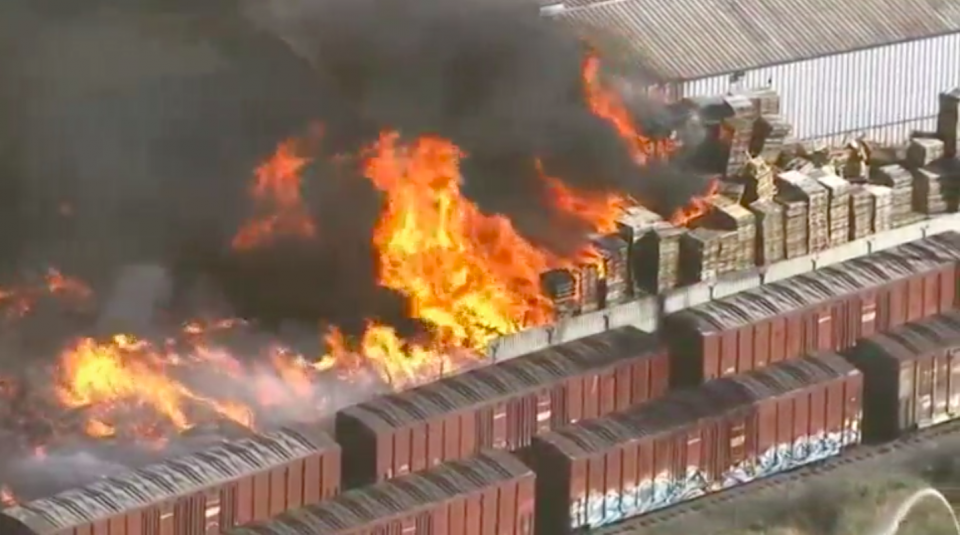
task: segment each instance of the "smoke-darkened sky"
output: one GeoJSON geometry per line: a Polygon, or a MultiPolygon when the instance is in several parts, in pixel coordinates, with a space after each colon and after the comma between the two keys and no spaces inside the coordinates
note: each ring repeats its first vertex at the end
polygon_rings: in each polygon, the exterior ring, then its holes
{"type": "MultiPolygon", "coordinates": [[[[669,212],[704,186],[673,166],[637,167],[611,126],[591,114],[583,99],[580,75],[583,50],[577,35],[540,17],[536,9],[520,0],[342,0],[240,3],[227,0],[212,2],[9,0],[0,5],[0,249],[7,270],[54,264],[105,285],[119,266],[136,261],[175,266],[179,283],[185,275],[202,273],[221,284],[245,314],[329,320],[356,327],[367,317],[397,318],[405,308],[402,299],[376,287],[371,235],[382,201],[350,164],[330,164],[327,155],[356,153],[383,129],[398,129],[405,138],[434,133],[451,139],[469,154],[463,165],[466,193],[485,210],[514,216],[522,233],[546,244],[556,215],[545,199],[532,162],[541,157],[549,173],[581,188],[627,190],[669,212]],[[254,167],[271,153],[278,142],[320,123],[325,132],[317,160],[306,172],[306,198],[323,236],[317,243],[284,243],[255,255],[225,255],[230,237],[250,210],[247,192],[254,167]]],[[[664,108],[645,101],[636,109],[667,118],[664,108]]]]}

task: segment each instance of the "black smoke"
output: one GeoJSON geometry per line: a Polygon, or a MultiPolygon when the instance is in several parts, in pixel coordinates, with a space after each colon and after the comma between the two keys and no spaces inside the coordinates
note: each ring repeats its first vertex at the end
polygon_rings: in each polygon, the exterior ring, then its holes
{"type": "MultiPolygon", "coordinates": [[[[175,292],[182,304],[213,281],[242,314],[277,319],[323,319],[357,330],[368,316],[397,322],[406,307],[402,298],[375,286],[376,262],[370,243],[382,199],[358,174],[355,159],[331,156],[356,154],[383,129],[397,130],[408,140],[427,133],[452,139],[470,155],[464,162],[465,190],[487,213],[507,213],[528,237],[556,248],[559,228],[568,244],[574,223],[552,209],[533,164],[540,157],[548,173],[585,190],[623,190],[668,214],[705,186],[676,165],[636,166],[616,133],[584,104],[580,72],[584,48],[579,36],[539,16],[536,8],[519,0],[326,0],[321,2],[133,1],[7,0],[0,9],[0,256],[8,274],[49,262],[106,288],[124,264],[155,263],[173,268],[175,292]],[[231,254],[228,241],[252,208],[247,193],[253,169],[285,138],[300,135],[318,123],[325,129],[315,160],[306,173],[305,195],[320,233],[316,242],[287,241],[253,254],[231,254]]],[[[640,98],[641,122],[668,132],[679,118],[664,107],[640,98]]]]}

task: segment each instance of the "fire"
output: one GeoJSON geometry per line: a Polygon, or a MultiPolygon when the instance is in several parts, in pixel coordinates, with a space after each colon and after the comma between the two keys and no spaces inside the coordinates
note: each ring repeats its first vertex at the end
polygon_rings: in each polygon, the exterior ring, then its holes
{"type": "Polygon", "coordinates": [[[8,318],[16,318],[23,317],[31,312],[39,299],[45,295],[54,296],[72,304],[82,304],[90,299],[93,294],[89,287],[79,280],[65,275],[55,268],[50,268],[44,276],[42,282],[15,287],[5,288],[0,288],[0,307],[8,318]]]}
{"type": "Polygon", "coordinates": [[[397,134],[389,133],[381,137],[365,167],[367,177],[385,194],[386,206],[373,238],[380,260],[380,284],[398,291],[409,297],[412,315],[435,326],[435,341],[443,347],[483,348],[496,336],[517,331],[524,325],[544,323],[550,320],[550,304],[540,291],[539,275],[558,260],[521,237],[506,217],[485,215],[460,193],[459,159],[464,156],[453,143],[440,138],[424,137],[407,146],[399,144],[397,134]]]}
{"type": "Polygon", "coordinates": [[[711,181],[707,191],[701,196],[693,199],[684,207],[677,210],[670,218],[671,223],[678,226],[685,226],[692,222],[707,212],[710,206],[708,200],[718,193],[720,183],[716,180],[711,181]]]}
{"type": "MultiPolygon", "coordinates": [[[[143,407],[160,416],[176,430],[181,431],[193,425],[189,412],[191,407],[201,406],[221,416],[248,426],[253,424],[249,409],[239,404],[216,400],[199,394],[175,378],[175,367],[179,360],[178,356],[164,351],[147,342],[126,335],[118,335],[105,342],[99,342],[89,338],[82,339],[63,353],[60,363],[57,391],[59,400],[67,407],[90,407],[86,430],[91,436],[112,436],[115,432],[115,422],[111,422],[118,408],[143,407]]],[[[149,435],[150,431],[141,429],[141,433],[149,435]]]]}
{"type": "Polygon", "coordinates": [[[584,91],[587,102],[594,114],[610,123],[627,143],[629,149],[636,162],[641,165],[668,157],[677,149],[676,141],[669,139],[654,139],[644,135],[635,123],[629,111],[616,92],[603,87],[600,78],[600,62],[599,57],[593,54],[589,54],[584,61],[583,71],[584,91]]]}
{"type": "MultiPolygon", "coordinates": [[[[635,122],[619,95],[614,91],[604,88],[600,80],[600,61],[598,56],[589,53],[584,62],[583,74],[585,97],[593,113],[609,122],[626,142],[636,162],[640,165],[667,158],[679,148],[674,139],[654,139],[644,135],[635,122]]],[[[719,184],[715,181],[710,184],[708,191],[702,195],[691,200],[688,205],[676,211],[670,218],[671,223],[680,226],[684,226],[705,213],[707,209],[707,199],[716,194],[719,184]]]]}
{"type": "Polygon", "coordinates": [[[18,504],[19,502],[12,490],[6,485],[0,485],[0,507],[10,507],[18,504]]]}
{"type": "Polygon", "coordinates": [[[296,141],[289,140],[280,144],[273,156],[255,171],[256,178],[251,193],[253,197],[263,210],[265,214],[245,224],[235,236],[233,240],[233,247],[239,249],[252,249],[280,235],[310,238],[316,234],[315,224],[309,215],[301,197],[301,172],[310,160],[299,154],[296,141]]]}
{"type": "Polygon", "coordinates": [[[624,209],[636,203],[627,196],[611,192],[588,192],[577,190],[565,184],[557,178],[547,175],[542,166],[541,161],[536,162],[539,174],[546,183],[551,202],[560,210],[585,222],[592,224],[597,232],[605,234],[615,232],[617,228],[616,221],[624,209]]]}

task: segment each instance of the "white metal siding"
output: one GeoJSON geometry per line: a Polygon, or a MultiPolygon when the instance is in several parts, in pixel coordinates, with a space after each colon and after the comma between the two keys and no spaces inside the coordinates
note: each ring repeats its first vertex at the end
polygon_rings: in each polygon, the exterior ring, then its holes
{"type": "MultiPolygon", "coordinates": [[[[763,87],[770,83],[781,95],[784,115],[794,126],[794,136],[799,139],[821,139],[831,142],[841,142],[849,135],[866,134],[876,141],[899,141],[905,139],[912,130],[934,130],[938,103],[938,93],[960,86],[960,33],[953,34],[747,71],[739,85],[743,87],[763,87]]],[[[682,97],[722,95],[731,89],[730,75],[723,75],[683,83],[682,97]]]]}

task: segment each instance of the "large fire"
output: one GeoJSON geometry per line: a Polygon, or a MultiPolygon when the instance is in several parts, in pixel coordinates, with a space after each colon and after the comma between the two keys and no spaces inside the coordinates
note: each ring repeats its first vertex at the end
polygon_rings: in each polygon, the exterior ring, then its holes
{"type": "MultiPolygon", "coordinates": [[[[348,339],[335,328],[320,334],[326,348],[324,355],[302,355],[276,343],[257,359],[240,359],[208,338],[214,328],[242,327],[242,321],[208,325],[190,324],[169,340],[146,340],[124,333],[105,339],[82,338],[65,347],[54,372],[54,399],[60,406],[80,413],[82,432],[93,437],[139,437],[161,442],[169,435],[216,416],[252,428],[262,410],[294,405],[322,412],[327,399],[315,386],[317,378],[331,374],[344,381],[372,374],[393,388],[404,388],[453,371],[475,360],[494,338],[553,320],[552,304],[541,288],[540,277],[545,270],[576,265],[596,257],[589,247],[563,257],[538,247],[523,237],[506,216],[485,214],[461,192],[460,160],[468,157],[450,140],[432,136],[404,141],[397,132],[386,132],[362,154],[362,175],[383,195],[384,207],[372,239],[378,257],[379,283],[406,296],[410,315],[429,327],[428,336],[406,341],[392,327],[372,321],[359,339],[348,339]]],[[[240,227],[231,244],[241,255],[279,236],[303,240],[322,239],[323,228],[317,228],[301,197],[302,173],[310,161],[302,144],[295,140],[282,142],[270,159],[257,169],[251,192],[257,215],[240,227]]],[[[618,131],[639,166],[668,157],[675,148],[673,141],[654,141],[642,134],[615,93],[604,88],[599,80],[597,59],[592,56],[584,64],[584,94],[592,110],[618,131]]],[[[582,192],[565,185],[559,178],[550,176],[536,163],[556,211],[583,222],[587,230],[598,233],[614,232],[616,217],[632,200],[615,192],[582,192]]],[[[91,292],[80,283],[51,270],[41,291],[76,300],[89,300],[91,292]]],[[[0,303],[14,317],[28,313],[41,289],[0,291],[0,303]]],[[[680,223],[699,214],[705,205],[699,199],[673,218],[680,223]]]]}

